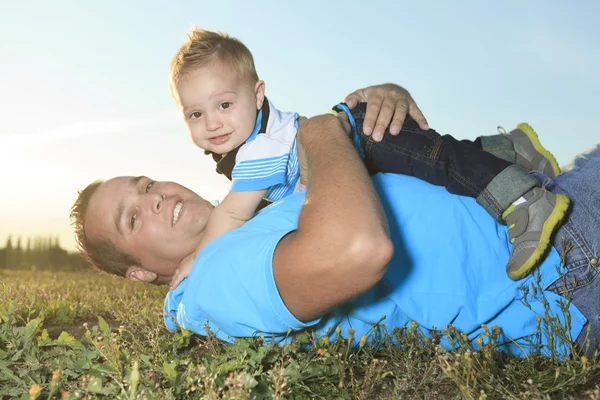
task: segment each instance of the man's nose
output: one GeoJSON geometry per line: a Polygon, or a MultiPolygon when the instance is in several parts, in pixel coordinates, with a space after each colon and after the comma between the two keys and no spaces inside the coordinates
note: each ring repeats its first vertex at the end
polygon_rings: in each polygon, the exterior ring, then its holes
{"type": "Polygon", "coordinates": [[[150,195],[150,201],[149,201],[152,212],[156,213],[160,213],[162,209],[163,205],[163,202],[166,197],[167,196],[163,193],[154,193],[150,195]]]}
{"type": "Polygon", "coordinates": [[[215,113],[210,113],[205,116],[206,125],[208,131],[214,131],[222,127],[223,125],[220,117],[215,113]]]}

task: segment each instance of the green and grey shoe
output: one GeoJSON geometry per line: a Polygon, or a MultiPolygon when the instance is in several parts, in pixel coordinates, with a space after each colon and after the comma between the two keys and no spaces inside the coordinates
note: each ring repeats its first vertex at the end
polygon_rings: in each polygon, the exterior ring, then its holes
{"type": "Polygon", "coordinates": [[[498,127],[498,131],[512,141],[516,155],[515,163],[520,165],[530,171],[540,171],[553,178],[561,172],[557,161],[553,155],[546,149],[542,145],[535,130],[528,123],[519,123],[511,132],[507,133],[502,127],[498,127]]]}
{"type": "Polygon", "coordinates": [[[508,226],[508,234],[512,245],[511,254],[506,267],[507,274],[512,280],[517,280],[526,276],[536,267],[549,246],[551,236],[558,228],[569,207],[570,200],[565,195],[550,192],[543,188],[535,187],[523,195],[525,202],[510,207],[503,213],[503,218],[508,226]]]}

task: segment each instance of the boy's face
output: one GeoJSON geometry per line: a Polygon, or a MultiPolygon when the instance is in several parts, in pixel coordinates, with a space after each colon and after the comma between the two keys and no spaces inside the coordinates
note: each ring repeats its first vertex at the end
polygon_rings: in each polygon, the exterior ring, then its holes
{"type": "Polygon", "coordinates": [[[218,63],[198,69],[189,73],[181,79],[177,85],[177,90],[184,119],[194,142],[200,148],[219,154],[224,154],[231,151],[246,141],[253,131],[256,123],[257,110],[261,108],[264,100],[264,81],[258,81],[255,85],[239,78],[233,69],[218,63]]]}

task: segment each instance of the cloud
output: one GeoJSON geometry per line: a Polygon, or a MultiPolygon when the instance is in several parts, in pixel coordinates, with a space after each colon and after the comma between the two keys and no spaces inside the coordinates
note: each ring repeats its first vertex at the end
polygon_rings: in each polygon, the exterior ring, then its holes
{"type": "Polygon", "coordinates": [[[11,133],[0,135],[0,147],[6,146],[25,145],[37,145],[50,143],[66,139],[78,138],[102,134],[126,134],[139,133],[140,131],[149,130],[155,131],[159,129],[176,125],[181,127],[182,123],[181,118],[174,110],[161,110],[148,115],[142,115],[124,119],[101,120],[89,121],[82,121],[71,124],[50,128],[46,130],[33,132],[11,133]]]}

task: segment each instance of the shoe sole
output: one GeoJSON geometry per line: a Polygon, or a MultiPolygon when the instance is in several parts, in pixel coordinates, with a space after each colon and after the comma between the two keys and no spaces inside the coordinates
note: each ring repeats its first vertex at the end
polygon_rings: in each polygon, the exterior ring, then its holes
{"type": "Polygon", "coordinates": [[[522,267],[514,271],[508,271],[507,273],[510,278],[514,280],[518,280],[528,275],[531,271],[538,263],[548,248],[550,243],[550,238],[563,219],[569,207],[570,202],[569,198],[561,194],[557,194],[556,203],[551,214],[545,222],[542,228],[541,236],[538,244],[535,250],[523,265],[522,267]]]}
{"type": "Polygon", "coordinates": [[[547,159],[548,159],[555,175],[556,176],[560,174],[561,170],[559,165],[553,154],[548,151],[541,143],[539,139],[538,135],[535,131],[529,124],[525,123],[519,123],[516,128],[521,130],[529,139],[533,145],[535,150],[547,159]]]}

